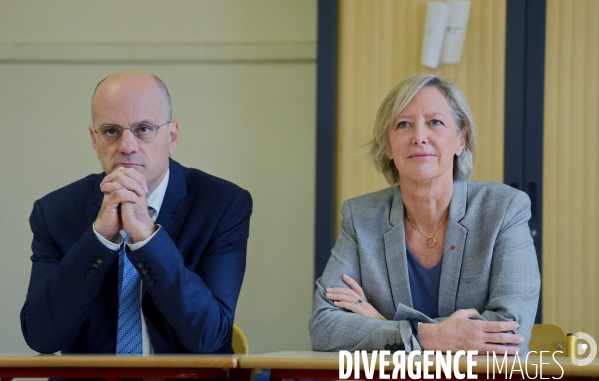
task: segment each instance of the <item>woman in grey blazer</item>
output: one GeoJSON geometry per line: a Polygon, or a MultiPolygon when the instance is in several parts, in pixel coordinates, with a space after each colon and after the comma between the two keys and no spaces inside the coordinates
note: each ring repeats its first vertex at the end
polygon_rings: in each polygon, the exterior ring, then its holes
{"type": "Polygon", "coordinates": [[[526,194],[503,184],[467,181],[472,171],[475,137],[475,128],[469,107],[460,88],[433,75],[417,75],[401,82],[391,90],[378,110],[370,151],[374,163],[392,186],[383,190],[345,201],[342,208],[343,217],[340,234],[322,277],[318,279],[313,312],[309,325],[314,350],[452,350],[474,350],[513,354],[526,352],[538,304],[540,279],[536,255],[529,229],[530,201],[526,194]]]}

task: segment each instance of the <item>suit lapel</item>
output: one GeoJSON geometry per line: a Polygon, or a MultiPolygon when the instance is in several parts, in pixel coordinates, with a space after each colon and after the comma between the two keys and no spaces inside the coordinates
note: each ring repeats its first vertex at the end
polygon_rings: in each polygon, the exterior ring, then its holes
{"type": "Polygon", "coordinates": [[[168,184],[157,221],[168,233],[173,240],[177,237],[180,230],[183,219],[177,207],[179,201],[185,197],[186,193],[186,182],[182,166],[169,158],[169,169],[170,171],[168,184]]]}
{"type": "Polygon", "coordinates": [[[467,234],[467,229],[458,222],[465,216],[467,193],[467,183],[464,181],[455,181],[453,193],[449,208],[450,208],[447,228],[446,231],[443,258],[439,291],[438,310],[440,317],[446,317],[455,311],[456,300],[458,283],[462,266],[463,255],[467,234]]]}
{"type": "Polygon", "coordinates": [[[394,305],[396,309],[396,314],[402,304],[412,308],[412,301],[410,289],[407,265],[405,236],[403,220],[404,208],[399,186],[396,188],[391,208],[389,221],[392,226],[392,228],[384,234],[385,256],[389,277],[394,305]]]}
{"type": "MultiPolygon", "coordinates": [[[[182,166],[173,160],[169,158],[169,179],[167,187],[156,223],[161,225],[161,229],[166,231],[174,242],[181,229],[184,216],[182,216],[178,207],[179,201],[185,197],[187,193],[186,188],[186,182],[184,170],[182,166]]],[[[147,290],[144,282],[142,285],[142,293],[144,296],[147,290]]]]}

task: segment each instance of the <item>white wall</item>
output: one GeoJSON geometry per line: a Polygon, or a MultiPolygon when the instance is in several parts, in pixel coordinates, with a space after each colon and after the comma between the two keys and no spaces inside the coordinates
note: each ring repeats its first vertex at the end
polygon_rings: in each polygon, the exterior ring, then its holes
{"type": "Polygon", "coordinates": [[[87,130],[90,121],[89,102],[94,87],[99,80],[112,73],[130,68],[148,71],[162,77],[171,92],[174,117],[180,121],[181,143],[174,158],[184,165],[198,168],[232,181],[249,190],[254,200],[246,273],[235,321],[246,332],[252,354],[278,350],[310,350],[307,322],[311,312],[313,286],[314,185],[315,169],[316,2],[312,0],[280,1],[276,0],[144,1],[64,1],[0,1],[0,241],[3,247],[0,271],[0,353],[31,353],[20,334],[19,314],[29,281],[31,232],[27,221],[34,201],[49,192],[101,168],[92,151],[87,130]]]}

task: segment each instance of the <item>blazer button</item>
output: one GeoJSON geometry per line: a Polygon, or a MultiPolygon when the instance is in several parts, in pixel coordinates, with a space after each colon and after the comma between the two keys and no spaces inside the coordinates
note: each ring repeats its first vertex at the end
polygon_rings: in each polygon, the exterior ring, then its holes
{"type": "Polygon", "coordinates": [[[153,286],[155,285],[155,281],[154,280],[150,280],[147,282],[148,286],[153,286]]]}
{"type": "Polygon", "coordinates": [[[102,265],[103,264],[103,260],[102,258],[98,258],[97,257],[96,262],[98,265],[102,265]]]}
{"type": "Polygon", "coordinates": [[[144,275],[148,274],[148,271],[145,269],[141,269],[140,273],[144,275]]]}
{"type": "Polygon", "coordinates": [[[151,280],[152,277],[148,274],[145,274],[143,277],[143,279],[147,281],[151,280]]]}
{"type": "Polygon", "coordinates": [[[395,352],[399,350],[399,345],[395,344],[394,343],[391,347],[391,351],[395,352]]]}
{"type": "Polygon", "coordinates": [[[93,276],[97,274],[97,270],[93,268],[89,270],[89,275],[92,275],[93,276]]]}
{"type": "Polygon", "coordinates": [[[91,281],[93,279],[93,275],[87,274],[86,276],[86,280],[89,281],[91,281]]]}
{"type": "Polygon", "coordinates": [[[101,266],[96,263],[92,263],[91,267],[95,269],[99,269],[100,267],[101,266]]]}
{"type": "Polygon", "coordinates": [[[385,351],[386,350],[391,350],[391,345],[387,344],[384,346],[385,351]]]}
{"type": "Polygon", "coordinates": [[[144,269],[144,267],[145,267],[143,263],[138,263],[137,266],[139,269],[144,269]]]}
{"type": "Polygon", "coordinates": [[[400,350],[405,350],[405,345],[402,343],[398,345],[399,349],[400,350]]]}

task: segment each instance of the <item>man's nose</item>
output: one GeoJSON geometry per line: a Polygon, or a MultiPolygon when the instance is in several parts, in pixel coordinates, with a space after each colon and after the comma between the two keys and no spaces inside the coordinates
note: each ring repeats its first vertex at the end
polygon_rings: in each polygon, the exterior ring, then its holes
{"type": "Polygon", "coordinates": [[[135,135],[131,129],[123,129],[121,139],[119,143],[121,151],[125,154],[130,154],[136,151],[139,145],[139,143],[136,139],[135,135]]]}

